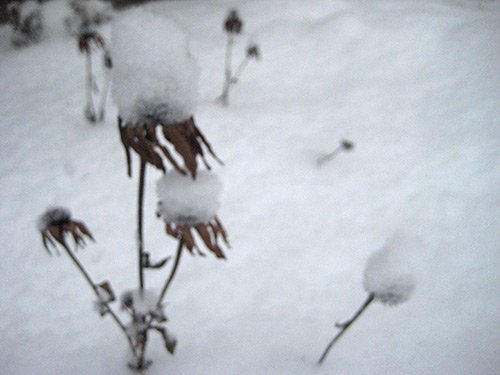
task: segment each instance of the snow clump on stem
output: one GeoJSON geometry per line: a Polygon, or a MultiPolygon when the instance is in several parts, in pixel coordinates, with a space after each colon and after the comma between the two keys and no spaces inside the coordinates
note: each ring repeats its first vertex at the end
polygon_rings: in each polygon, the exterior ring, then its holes
{"type": "Polygon", "coordinates": [[[215,174],[205,171],[199,172],[196,180],[175,171],[171,171],[164,175],[157,183],[157,193],[159,202],[157,212],[165,221],[183,225],[196,225],[210,222],[216,215],[220,205],[219,201],[219,197],[222,190],[222,183],[215,174]]]}
{"type": "Polygon", "coordinates": [[[415,288],[415,280],[411,273],[406,269],[402,253],[399,251],[403,238],[399,235],[394,236],[396,237],[391,238],[383,248],[372,254],[368,260],[364,273],[364,278],[363,285],[366,291],[374,296],[374,299],[382,303],[390,306],[397,305],[406,301],[410,298],[415,288]]]}
{"type": "Polygon", "coordinates": [[[118,107],[120,117],[128,124],[159,122],[163,124],[173,124],[188,120],[194,112],[197,100],[197,86],[199,78],[199,68],[196,62],[189,52],[187,36],[176,23],[166,18],[152,14],[142,9],[134,9],[123,14],[113,25],[111,53],[114,65],[113,70],[113,84],[112,95],[118,107]]]}

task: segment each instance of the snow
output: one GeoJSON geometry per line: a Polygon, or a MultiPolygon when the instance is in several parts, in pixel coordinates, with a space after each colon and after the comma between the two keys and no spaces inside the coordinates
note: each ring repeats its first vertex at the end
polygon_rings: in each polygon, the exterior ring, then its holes
{"type": "MultiPolygon", "coordinates": [[[[147,11],[173,18],[189,36],[191,54],[200,63],[199,101],[195,112],[196,122],[226,166],[214,169],[225,187],[218,214],[230,237],[232,249],[223,263],[212,257],[183,257],[166,299],[169,330],[175,332],[179,340],[174,357],[167,354],[159,335],[152,335],[147,354],[154,362],[147,374],[301,374],[418,374],[497,375],[500,371],[500,254],[500,198],[497,190],[500,183],[500,1],[485,2],[442,0],[372,0],[204,1],[151,1],[147,11]],[[334,348],[321,368],[316,365],[319,355],[336,331],[335,322],[349,316],[364,298],[363,273],[368,256],[383,246],[397,228],[417,240],[405,251],[418,284],[410,300],[393,309],[374,303],[334,348]],[[225,15],[236,7],[245,23],[245,33],[234,40],[234,63],[243,59],[247,38],[258,40],[264,58],[257,64],[250,64],[232,91],[227,109],[214,102],[222,87],[226,36],[221,28],[225,15]],[[318,168],[315,160],[333,150],[341,139],[351,139],[356,148],[339,154],[318,168]]],[[[93,126],[84,121],[84,61],[62,24],[62,3],[54,1],[43,4],[47,35],[41,43],[22,50],[11,48],[9,28],[0,26],[0,115],[2,130],[0,141],[0,246],[3,256],[0,265],[0,361],[3,374],[85,374],[104,375],[127,374],[128,344],[109,316],[101,318],[91,305],[95,297],[67,256],[49,257],[42,246],[35,222],[48,205],[65,206],[88,226],[97,241],[76,254],[96,281],[109,280],[117,294],[137,286],[136,221],[137,178],[128,179],[116,122],[117,107],[109,106],[105,123],[93,126]]],[[[145,248],[154,260],[175,254],[177,241],[164,233],[164,224],[155,217],[155,184],[161,173],[148,167],[145,203],[145,248]]],[[[161,270],[146,271],[146,289],[160,290],[170,270],[171,262],[161,270]]],[[[109,40],[110,26],[103,26],[102,33],[109,40]]]]}
{"type": "Polygon", "coordinates": [[[173,21],[138,8],[131,10],[120,16],[114,24],[112,34],[111,54],[114,63],[112,94],[120,114],[126,123],[131,124],[141,122],[177,123],[187,120],[194,112],[197,100],[197,88],[199,76],[199,69],[188,49],[187,35],[173,21]]]}
{"type": "Polygon", "coordinates": [[[187,175],[183,175],[176,171],[172,171],[167,173],[158,180],[156,187],[158,201],[157,212],[167,223],[186,224],[193,225],[210,222],[216,215],[220,205],[220,196],[222,189],[222,183],[214,173],[206,171],[201,171],[197,176],[196,181],[187,175]]]}
{"type": "MultiPolygon", "coordinates": [[[[393,236],[383,248],[372,254],[368,260],[364,273],[363,287],[370,294],[374,295],[375,300],[388,305],[397,305],[407,301],[411,296],[414,291],[416,283],[412,274],[408,272],[408,264],[410,257],[406,256],[405,251],[409,250],[403,246],[407,241],[402,234],[398,233],[397,235],[393,236]]],[[[412,241],[410,246],[418,242],[412,241]]],[[[414,249],[418,251],[421,249],[414,249]]]]}

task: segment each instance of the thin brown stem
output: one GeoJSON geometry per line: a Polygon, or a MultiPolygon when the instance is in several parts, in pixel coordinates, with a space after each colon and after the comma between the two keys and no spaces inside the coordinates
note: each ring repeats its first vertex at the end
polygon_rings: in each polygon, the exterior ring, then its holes
{"type": "Polygon", "coordinates": [[[67,245],[63,244],[65,250],[71,259],[77,267],[93,290],[97,297],[100,303],[104,305],[114,320],[126,336],[133,354],[133,355],[137,357],[137,354],[132,339],[128,333],[125,326],[116,313],[112,309],[108,302],[102,298],[98,287],[93,281],[89,274],[78,259],[73,252],[67,245]]]}
{"type": "Polygon", "coordinates": [[[175,259],[170,275],[165,284],[162,290],[159,298],[157,304],[158,307],[160,307],[168,289],[172,281],[173,280],[177,270],[180,263],[183,248],[184,244],[184,239],[181,237],[179,240],[179,242],[175,259]]]}
{"type": "Polygon", "coordinates": [[[232,50],[234,39],[233,35],[229,32],[226,46],[225,65],[225,79],[222,93],[220,97],[221,102],[225,105],[229,104],[228,103],[228,99],[229,91],[231,85],[232,75],[231,62],[232,64],[232,50]]]}
{"type": "Polygon", "coordinates": [[[343,334],[350,326],[363,312],[370,304],[374,299],[374,293],[370,294],[351,319],[341,324],[337,324],[337,327],[340,327],[341,329],[338,333],[332,340],[326,348],[318,362],[318,366],[323,362],[327,355],[329,351],[333,346],[340,338],[343,334]]]}
{"type": "Polygon", "coordinates": [[[144,250],[143,227],[143,210],[144,194],[144,190],[146,171],[146,164],[145,160],[141,157],[140,166],[140,170],[138,192],[138,200],[137,223],[137,234],[138,254],[139,276],[139,287],[141,296],[143,292],[145,287],[144,274],[144,250]]]}
{"type": "Polygon", "coordinates": [[[240,64],[237,69],[235,74],[234,75],[231,79],[231,85],[234,85],[239,79],[241,75],[245,69],[247,67],[250,60],[251,59],[247,56],[245,56],[245,57],[240,64]]]}

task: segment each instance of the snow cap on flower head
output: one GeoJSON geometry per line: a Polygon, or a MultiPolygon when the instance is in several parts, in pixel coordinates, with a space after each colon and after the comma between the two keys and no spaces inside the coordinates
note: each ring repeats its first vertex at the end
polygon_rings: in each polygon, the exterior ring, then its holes
{"type": "Polygon", "coordinates": [[[126,124],[155,122],[165,124],[179,123],[187,120],[193,115],[198,97],[197,88],[199,77],[199,69],[196,62],[189,52],[187,36],[174,21],[148,12],[140,8],[126,12],[114,22],[112,33],[111,56],[113,60],[113,82],[112,95],[118,107],[119,114],[126,124]]]}
{"type": "Polygon", "coordinates": [[[384,247],[370,256],[366,265],[363,284],[365,289],[368,293],[373,294],[374,298],[384,304],[392,306],[405,302],[410,298],[415,288],[415,280],[412,274],[408,270],[404,257],[401,251],[401,246],[405,239],[402,235],[398,233],[390,239],[384,247]]]}
{"type": "Polygon", "coordinates": [[[168,223],[174,223],[180,225],[194,225],[207,223],[214,219],[220,205],[219,199],[222,189],[222,183],[215,174],[207,171],[199,171],[195,181],[189,176],[183,175],[176,171],[172,171],[165,174],[157,183],[157,194],[159,202],[157,210],[158,214],[168,223]]]}

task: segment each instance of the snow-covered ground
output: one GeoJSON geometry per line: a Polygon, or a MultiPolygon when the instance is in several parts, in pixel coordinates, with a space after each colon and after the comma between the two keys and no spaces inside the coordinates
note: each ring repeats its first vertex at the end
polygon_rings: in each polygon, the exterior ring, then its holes
{"type": "MultiPolygon", "coordinates": [[[[176,20],[191,36],[191,51],[201,67],[200,98],[195,120],[226,165],[215,169],[224,184],[219,216],[227,228],[232,247],[226,254],[228,260],[185,256],[168,296],[169,329],[179,337],[176,356],[169,356],[155,336],[148,349],[154,363],[147,374],[499,374],[500,366],[500,2],[436,0],[269,0],[151,2],[146,8],[176,20]],[[374,303],[346,333],[320,368],[315,363],[336,330],[333,323],[349,318],[366,297],[363,285],[365,263],[396,231],[403,238],[401,250],[417,280],[413,298],[396,308],[374,303]],[[235,43],[235,62],[242,58],[248,39],[259,43],[264,59],[250,64],[231,94],[228,109],[214,102],[222,88],[225,39],[221,23],[230,8],[237,8],[245,22],[244,33],[235,43]],[[318,167],[315,160],[334,149],[341,139],[353,140],[355,147],[318,167]]],[[[136,179],[127,179],[125,159],[116,124],[116,107],[109,107],[105,124],[93,126],[84,121],[84,61],[74,41],[62,30],[63,2],[47,2],[44,12],[48,27],[43,43],[18,51],[9,46],[7,27],[0,28],[0,218],[2,225],[0,233],[0,374],[127,374],[127,343],[108,317],[101,319],[93,309],[93,294],[67,257],[47,257],[36,229],[36,218],[51,204],[68,206],[76,218],[84,220],[98,241],[78,254],[96,280],[109,279],[119,293],[137,284],[135,237],[136,179]]],[[[175,253],[175,241],[165,235],[163,222],[155,217],[155,183],[161,174],[149,167],[146,198],[146,247],[156,258],[175,253]]],[[[147,287],[159,289],[169,270],[148,271],[147,287]]],[[[109,39],[110,26],[102,30],[109,39]]]]}

